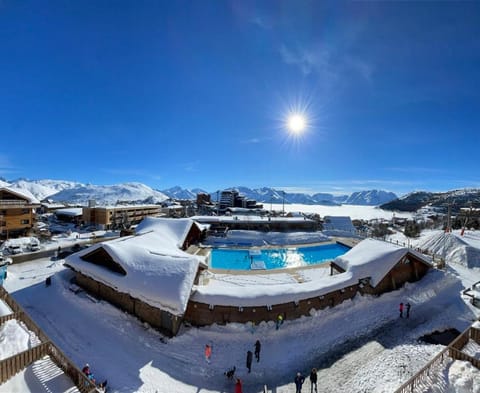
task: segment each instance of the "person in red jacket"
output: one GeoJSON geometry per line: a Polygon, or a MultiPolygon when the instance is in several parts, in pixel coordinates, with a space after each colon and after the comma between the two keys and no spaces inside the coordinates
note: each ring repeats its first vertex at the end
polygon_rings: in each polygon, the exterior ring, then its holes
{"type": "Polygon", "coordinates": [[[400,319],[401,318],[403,318],[403,315],[404,305],[402,301],[399,306],[400,319]]]}
{"type": "Polygon", "coordinates": [[[240,379],[238,377],[235,385],[235,393],[242,393],[242,383],[240,379]]]}

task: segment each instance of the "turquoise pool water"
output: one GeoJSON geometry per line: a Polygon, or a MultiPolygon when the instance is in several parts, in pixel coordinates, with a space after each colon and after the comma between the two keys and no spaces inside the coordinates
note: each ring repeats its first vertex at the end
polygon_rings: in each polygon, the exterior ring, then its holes
{"type": "Polygon", "coordinates": [[[270,269],[289,268],[317,264],[331,260],[346,253],[350,248],[340,244],[339,243],[297,248],[263,249],[236,250],[230,249],[212,249],[210,264],[212,268],[237,270],[270,269]]]}

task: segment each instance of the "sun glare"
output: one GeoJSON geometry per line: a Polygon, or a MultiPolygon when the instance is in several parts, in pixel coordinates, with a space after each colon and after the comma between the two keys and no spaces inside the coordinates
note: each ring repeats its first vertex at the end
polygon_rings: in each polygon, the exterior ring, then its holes
{"type": "Polygon", "coordinates": [[[307,124],[306,119],[303,115],[297,114],[293,114],[288,117],[287,122],[287,127],[289,131],[295,134],[299,134],[303,132],[305,129],[307,124]]]}

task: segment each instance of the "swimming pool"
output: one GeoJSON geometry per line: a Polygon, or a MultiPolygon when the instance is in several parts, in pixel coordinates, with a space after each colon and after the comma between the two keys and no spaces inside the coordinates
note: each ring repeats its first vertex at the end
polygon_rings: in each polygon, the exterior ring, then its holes
{"type": "Polygon", "coordinates": [[[309,247],[294,248],[264,249],[235,250],[231,249],[213,249],[211,253],[210,264],[211,268],[238,270],[273,269],[297,267],[317,264],[331,260],[346,253],[350,248],[341,244],[335,243],[333,244],[321,245],[309,247]]]}

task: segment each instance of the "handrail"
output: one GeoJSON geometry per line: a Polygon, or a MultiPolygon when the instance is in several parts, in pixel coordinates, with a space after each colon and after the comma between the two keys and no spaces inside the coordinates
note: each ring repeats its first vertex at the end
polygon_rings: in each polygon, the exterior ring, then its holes
{"type": "Polygon", "coordinates": [[[430,376],[429,372],[432,367],[438,363],[442,364],[445,359],[443,358],[448,358],[447,352],[449,349],[449,347],[446,347],[419,371],[397,389],[394,393],[414,393],[417,381],[425,378],[425,376],[430,376]]]}

